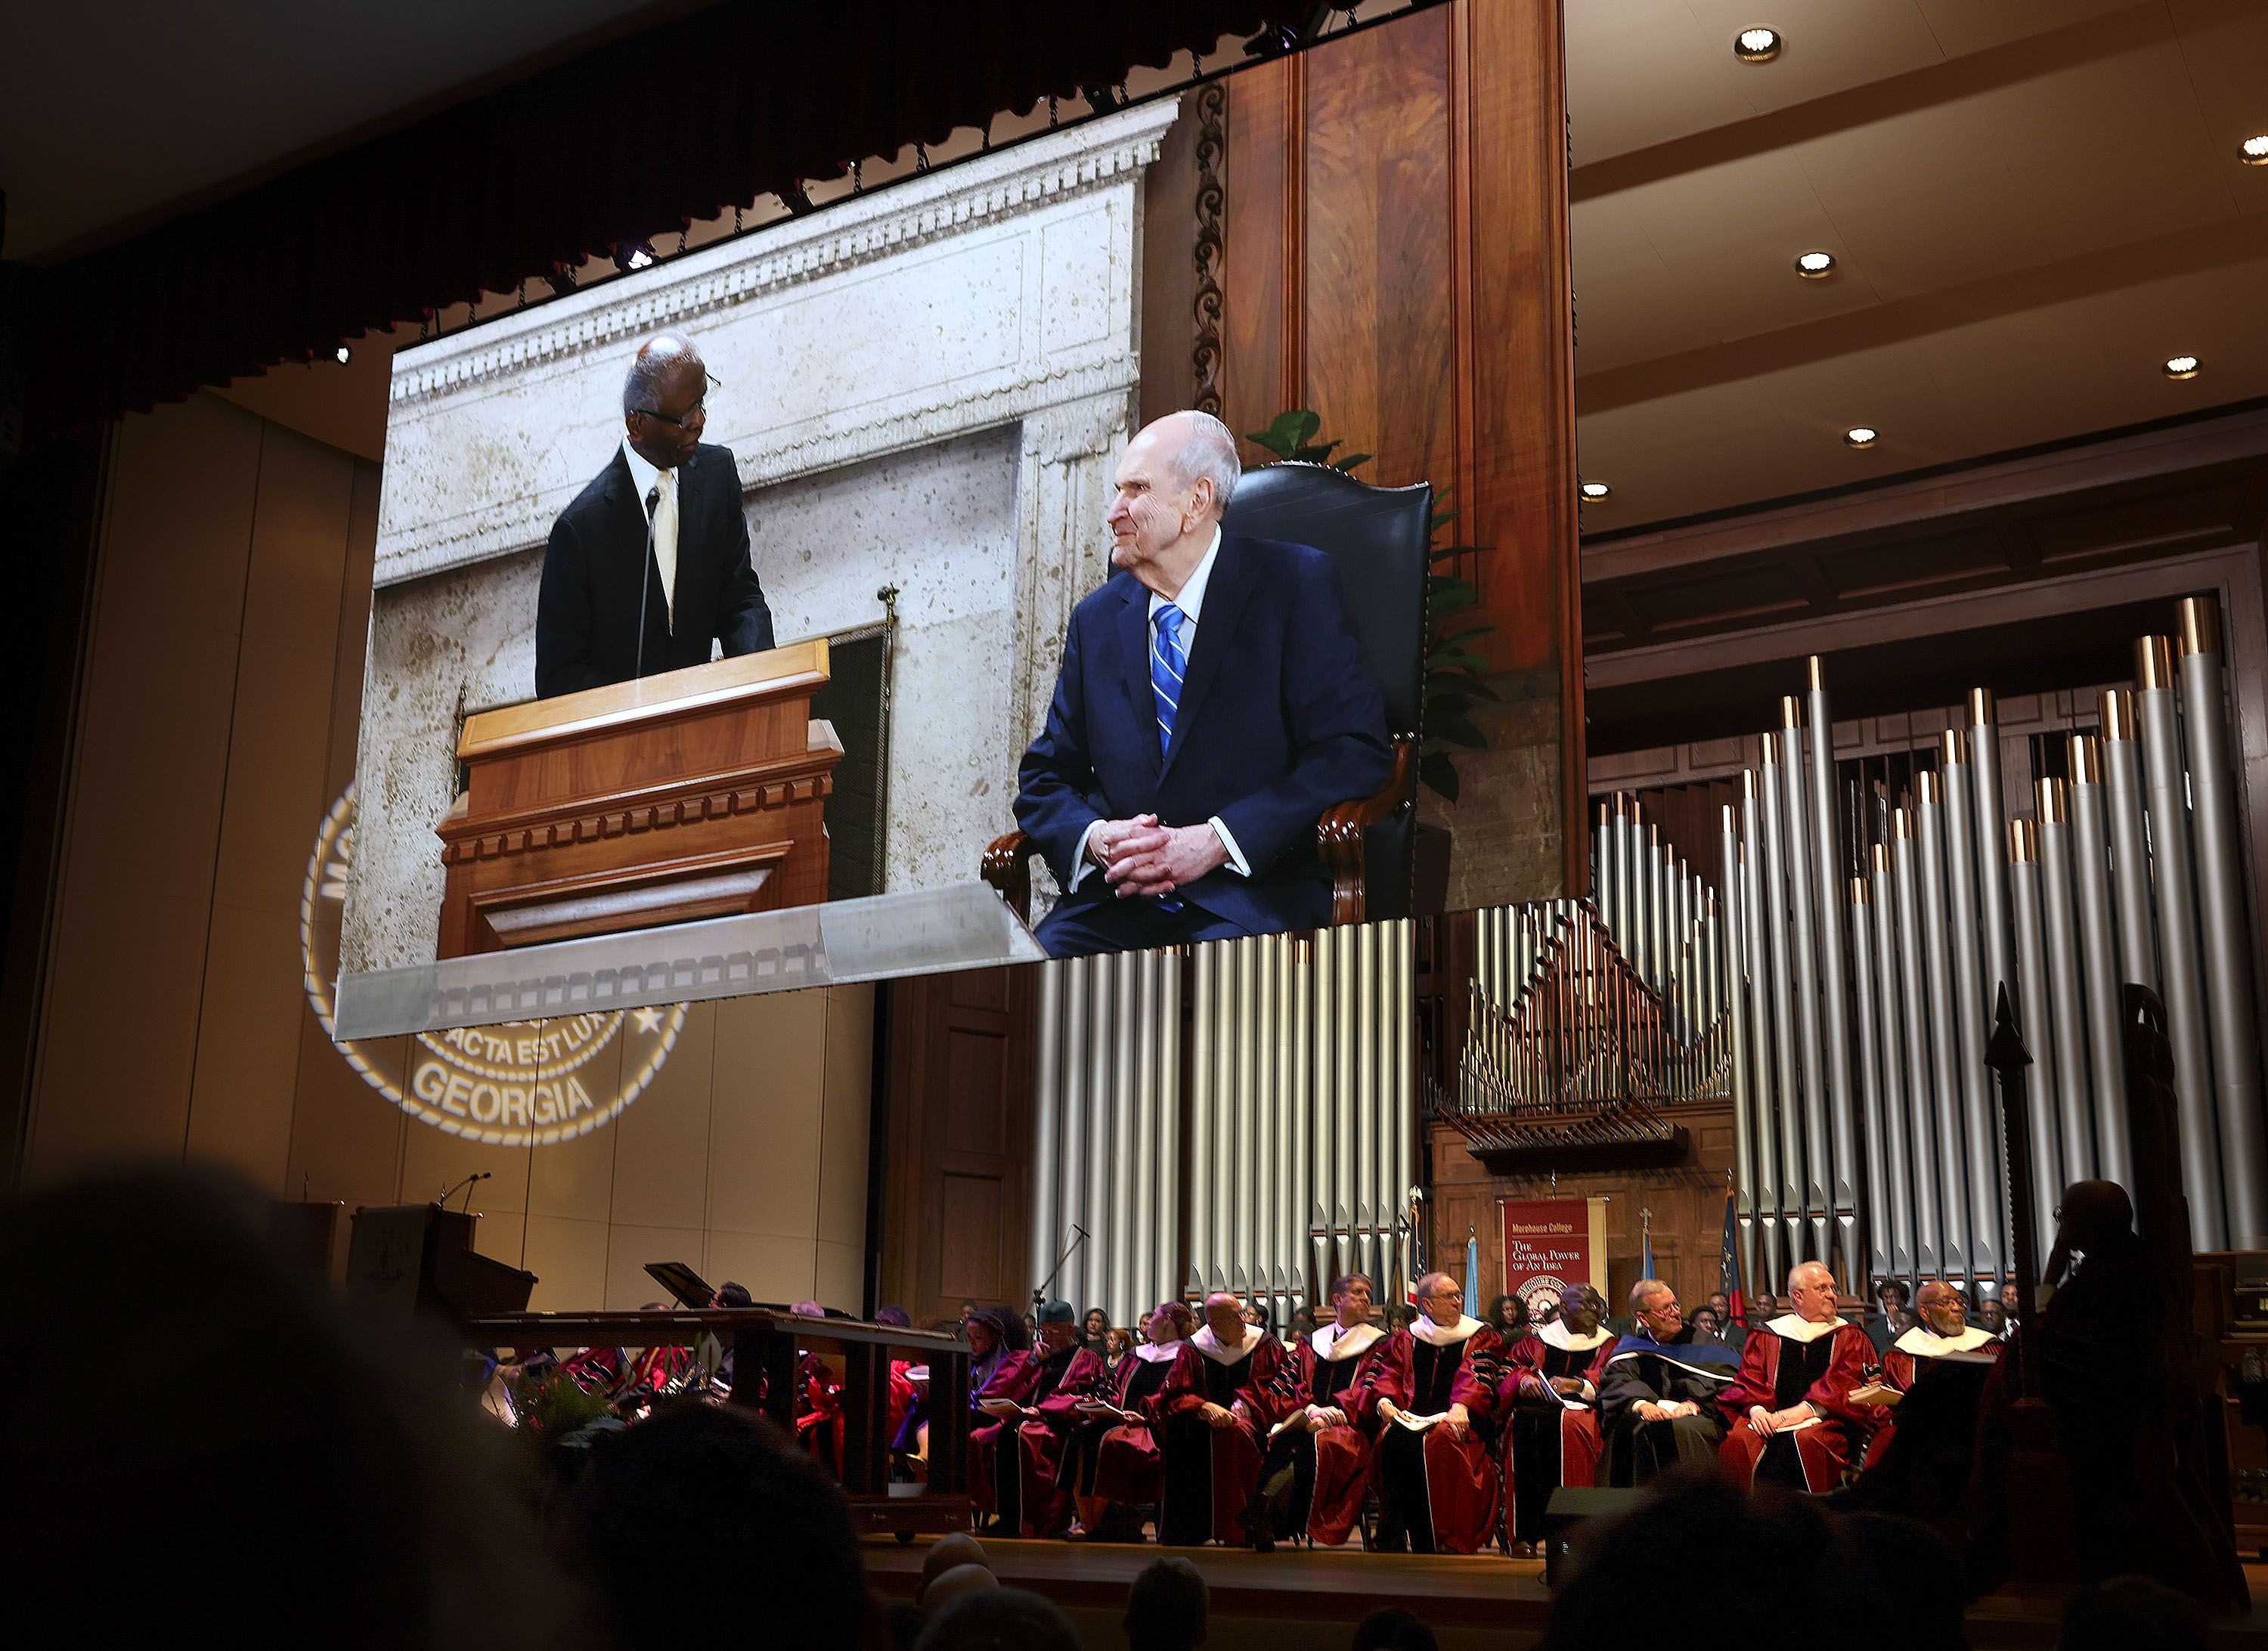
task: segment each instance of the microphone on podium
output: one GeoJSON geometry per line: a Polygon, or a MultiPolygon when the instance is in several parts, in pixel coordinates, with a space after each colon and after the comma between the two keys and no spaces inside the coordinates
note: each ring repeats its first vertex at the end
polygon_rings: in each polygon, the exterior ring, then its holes
{"type": "Polygon", "coordinates": [[[451,1184],[435,1202],[437,1206],[445,1209],[449,1200],[460,1189],[468,1190],[467,1208],[469,1212],[469,1189],[476,1183],[492,1178],[492,1172],[475,1172],[467,1176],[458,1183],[451,1184]]]}

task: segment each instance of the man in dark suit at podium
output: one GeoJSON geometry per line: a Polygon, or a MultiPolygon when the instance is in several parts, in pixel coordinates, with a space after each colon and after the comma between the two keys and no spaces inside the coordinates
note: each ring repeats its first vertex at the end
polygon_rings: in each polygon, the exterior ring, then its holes
{"type": "Polygon", "coordinates": [[[699,352],[682,335],[665,331],[641,345],[623,383],[624,439],[610,461],[554,522],[545,556],[536,623],[536,693],[548,697],[708,662],[717,642],[728,657],[773,648],[771,616],[753,567],[738,469],[728,448],[701,444],[709,379],[699,352]]]}
{"type": "Polygon", "coordinates": [[[1074,609],[1046,726],[1020,765],[1016,820],[1043,851],[1064,896],[1035,932],[1050,954],[1064,956],[1317,926],[1328,921],[1331,889],[1314,843],[1317,818],[1334,804],[1374,793],[1393,768],[1381,695],[1362,664],[1330,560],[1315,549],[1224,531],[1221,520],[1241,473],[1232,435],[1211,415],[1182,411],[1138,432],[1118,464],[1109,518],[1116,575],[1074,609]]]}

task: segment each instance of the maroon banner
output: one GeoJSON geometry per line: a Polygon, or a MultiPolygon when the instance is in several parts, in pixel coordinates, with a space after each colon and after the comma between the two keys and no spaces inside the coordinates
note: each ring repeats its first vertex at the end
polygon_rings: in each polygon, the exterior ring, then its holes
{"type": "Polygon", "coordinates": [[[1528,1300],[1532,1308],[1535,1296],[1556,1294],[1572,1283],[1604,1287],[1604,1199],[1574,1198],[1541,1200],[1502,1200],[1506,1291],[1528,1300]]]}

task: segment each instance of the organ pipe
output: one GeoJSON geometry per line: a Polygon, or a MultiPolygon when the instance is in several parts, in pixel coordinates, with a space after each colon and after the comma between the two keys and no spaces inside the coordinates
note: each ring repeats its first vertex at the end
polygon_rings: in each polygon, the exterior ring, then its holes
{"type": "Polygon", "coordinates": [[[1918,777],[1915,851],[1918,872],[1924,970],[1928,993],[1928,1021],[1935,1109],[1926,1139],[1935,1143],[1940,1225],[1940,1254],[1948,1273],[1965,1277],[1976,1265],[1967,1193],[1961,1060],[1958,1044],[1952,943],[1948,932],[1943,838],[1945,807],[1937,776],[1926,772],[1918,777]]]}
{"type": "MultiPolygon", "coordinates": [[[[2007,822],[2007,834],[2020,1030],[2029,1050],[2036,1049],[2026,1091],[2033,1183],[2036,1186],[2058,1184],[2060,1169],[2057,1137],[2057,1076],[2049,1050],[2054,1035],[2043,945],[2037,824],[2029,819],[2007,822]]],[[[2052,1244],[2053,1205],[2034,1202],[2036,1240],[2044,1248],[2052,1244]]]]}
{"type": "Polygon", "coordinates": [[[1915,1246],[1915,1177],[1909,1160],[1907,1088],[1911,1072],[1904,1038],[1896,895],[1892,888],[1889,844],[1875,844],[1872,861],[1873,943],[1881,1050],[1881,1105],[1867,1111],[1877,1125],[1869,1137],[1881,1141],[1885,1178],[1874,1183],[1871,1221],[1881,1222],[1887,1210],[1892,1274],[1904,1278],[1916,1278],[1921,1271],[1915,1246]]]}
{"type": "Polygon", "coordinates": [[[1950,727],[1942,733],[1940,778],[1945,797],[1942,815],[1947,947],[1952,969],[1950,999],[1958,1047],[1960,1158],[1965,1168],[1966,1260],[1979,1271],[1994,1271],[2000,1225],[1996,1117],[1983,1058],[1993,964],[1977,941],[1982,904],[1977,892],[1984,881],[1980,861],[1991,861],[2001,851],[1999,835],[1977,838],[1974,798],[1988,768],[1998,773],[1993,743],[1971,744],[1963,730],[1950,727]]]}
{"type": "Polygon", "coordinates": [[[1888,1213],[1889,1178],[1885,1157],[1886,1134],[1880,1088],[1881,1048],[1875,1010],[1877,997],[1874,988],[1870,889],[1865,878],[1852,878],[1850,887],[1854,944],[1852,954],[1859,1044],[1858,1078],[1859,1109],[1876,1125],[1867,1132],[1867,1189],[1878,1203],[1867,1224],[1869,1243],[1867,1269],[1874,1278],[1893,1274],[1894,1264],[1890,1249],[1892,1225],[1888,1213]]]}
{"type": "Polygon", "coordinates": [[[2154,913],[2180,1117],[2181,1155],[2194,1249],[2210,1250],[2225,1249],[2226,1227],[2219,1170],[2218,1120],[2207,1033],[2190,825],[2171,640],[2153,635],[2136,642],[2136,708],[2141,739],[2154,913]]]}
{"type": "Polygon", "coordinates": [[[2219,605],[2210,597],[2191,597],[2181,602],[2179,634],[2179,696],[2187,749],[2206,1007],[2220,1129],[2228,1242],[2235,1248],[2268,1244],[2268,1146],[2264,1146],[2260,1050],[2250,942],[2245,920],[2246,890],[2242,871],[2235,767],[2228,734],[2219,605]]]}
{"type": "Polygon", "coordinates": [[[1780,801],[1784,862],[1795,973],[1793,982],[1800,1061],[1804,1174],[1802,1187],[1808,1239],[1804,1258],[1825,1261],[1830,1255],[1829,1228],[1833,1217],[1824,1079],[1823,1020],[1817,986],[1822,967],[1816,924],[1815,869],[1810,850],[1800,701],[1787,696],[1782,701],[1780,801]]]}
{"type": "Polygon", "coordinates": [[[2094,1177],[2095,1153],[2088,1067],[2080,952],[2072,885],[2068,787],[2061,778],[2045,778],[2036,783],[2041,928],[2050,1012],[2062,1184],[2094,1177]]]}
{"type": "Polygon", "coordinates": [[[1820,1074],[1831,1128],[1831,1205],[1838,1233],[1842,1286],[1846,1292],[1861,1294],[1867,1257],[1861,1256],[1858,1237],[1858,1111],[1853,1097],[1845,890],[1833,748],[1833,727],[1822,660],[1810,657],[1806,708],[1808,721],[1811,821],[1821,968],[1817,985],[1824,999],[1825,1062],[1820,1074]]]}
{"type": "Polygon", "coordinates": [[[2080,733],[2070,737],[2068,756],[2073,870],[2081,957],[2096,1169],[2100,1176],[2129,1185],[2131,1176],[2121,1024],[2121,997],[2101,747],[2098,738],[2080,733]]]}
{"type": "Polygon", "coordinates": [[[1912,812],[1902,807],[1893,813],[1892,860],[1897,893],[1898,946],[1903,1018],[1906,1037],[1907,1132],[1911,1140],[1917,1275],[1950,1276],[1939,1180],[1939,1159],[1931,1144],[1938,1139],[1934,1096],[1936,1080],[1932,1060],[1928,989],[1923,977],[1924,943],[1918,854],[1912,812]]]}

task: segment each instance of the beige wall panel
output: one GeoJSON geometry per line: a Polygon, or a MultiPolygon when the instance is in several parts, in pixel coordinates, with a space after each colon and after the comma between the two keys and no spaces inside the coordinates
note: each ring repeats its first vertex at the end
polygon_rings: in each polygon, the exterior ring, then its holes
{"type": "Polygon", "coordinates": [[[122,426],[105,528],[99,612],[105,617],[128,605],[159,615],[174,627],[236,635],[240,628],[263,430],[261,421],[212,397],[196,397],[125,419],[122,426]]]}
{"type": "Polygon", "coordinates": [[[529,1302],[532,1311],[593,1310],[603,1302],[608,1273],[608,1233],[603,1220],[585,1220],[533,1214],[526,1217],[526,1246],[520,1264],[539,1276],[529,1302]]]}
{"type": "Polygon", "coordinates": [[[863,1246],[844,1244],[821,1240],[815,1246],[815,1298],[823,1304],[858,1316],[864,1308],[865,1271],[863,1246]]]}
{"type": "MultiPolygon", "coordinates": [[[[286,1190],[295,1194],[305,1182],[309,1198],[342,1199],[350,1206],[393,1203],[401,1197],[405,1130],[420,1128],[352,1070],[310,1010],[304,1010],[286,1190]]],[[[378,1040],[361,1050],[365,1058],[400,1085],[405,1039],[378,1040]]]]}
{"type": "Polygon", "coordinates": [[[307,859],[332,798],[325,792],[334,663],[328,653],[248,638],[242,645],[235,681],[233,723],[229,741],[218,853],[210,872],[215,901],[297,918],[307,859]]]}
{"type": "Polygon", "coordinates": [[[335,652],[338,615],[356,467],[353,457],[286,429],[270,425],[264,434],[241,630],[246,638],[331,656],[335,652]]]}
{"type": "MultiPolygon", "coordinates": [[[[413,1118],[405,1137],[400,1197],[403,1202],[434,1199],[443,1190],[476,1171],[488,1171],[493,1178],[479,1183],[473,1192],[473,1209],[525,1211],[530,1172],[529,1148],[480,1145],[413,1118]]],[[[420,1050],[410,1056],[413,1065],[420,1050]]]]}
{"type": "Polygon", "coordinates": [[[484,1205],[476,1198],[472,1208],[480,1218],[476,1224],[473,1247],[477,1253],[514,1266],[522,1266],[526,1237],[524,1212],[515,1210],[504,1211],[484,1205]]]}
{"type": "Polygon", "coordinates": [[[826,994],[815,990],[726,1000],[717,1008],[709,1202],[711,1228],[813,1237],[817,1220],[817,1176],[825,1049],[826,994]]]}
{"type": "Polygon", "coordinates": [[[85,866],[129,888],[202,903],[210,899],[227,763],[237,669],[237,640],[220,631],[181,625],[157,608],[137,606],[107,609],[95,618],[72,793],[65,864],[71,877],[85,866]]]}
{"type": "Polygon", "coordinates": [[[873,989],[870,984],[829,988],[820,1158],[817,1238],[863,1249],[866,1235],[867,1139],[872,1113],[873,989]]]}
{"type": "Polygon", "coordinates": [[[616,1223],[609,1228],[603,1309],[630,1311],[655,1300],[669,1301],[666,1291],[644,1271],[646,1263],[675,1261],[690,1266],[713,1285],[720,1281],[704,1271],[706,1235],[696,1228],[616,1223]]]}
{"type": "Polygon", "coordinates": [[[711,1117],[711,1092],[715,1041],[716,1004],[691,1005],[670,1053],[645,1092],[619,1117],[609,1132],[615,1136],[612,1216],[620,1224],[703,1231],[707,1226],[708,1171],[711,1117]]]}
{"type": "MultiPolygon", "coordinates": [[[[610,1220],[617,1129],[609,1124],[568,1141],[536,1147],[531,1155],[527,1207],[531,1214],[605,1222],[610,1220]]],[[[617,1036],[578,1072],[585,1087],[602,1104],[617,1092],[621,1073],[621,1038],[617,1036]]]]}
{"type": "Polygon", "coordinates": [[[126,1153],[180,1156],[184,1139],[208,913],[201,903],[134,891],[88,872],[69,885],[52,957],[40,1069],[26,1163],[32,1176],[47,1176],[126,1153]]]}
{"type": "Polygon", "coordinates": [[[709,1237],[707,1264],[702,1275],[714,1286],[734,1280],[747,1286],[755,1301],[788,1305],[810,1296],[815,1286],[815,1244],[812,1239],[712,1229],[709,1237]]]}
{"type": "Polygon", "coordinates": [[[306,1010],[297,915],[258,912],[217,904],[212,910],[203,968],[204,988],[196,1037],[186,1151],[188,1157],[227,1165],[273,1196],[284,1195],[298,1059],[295,1032],[306,1010]]]}

